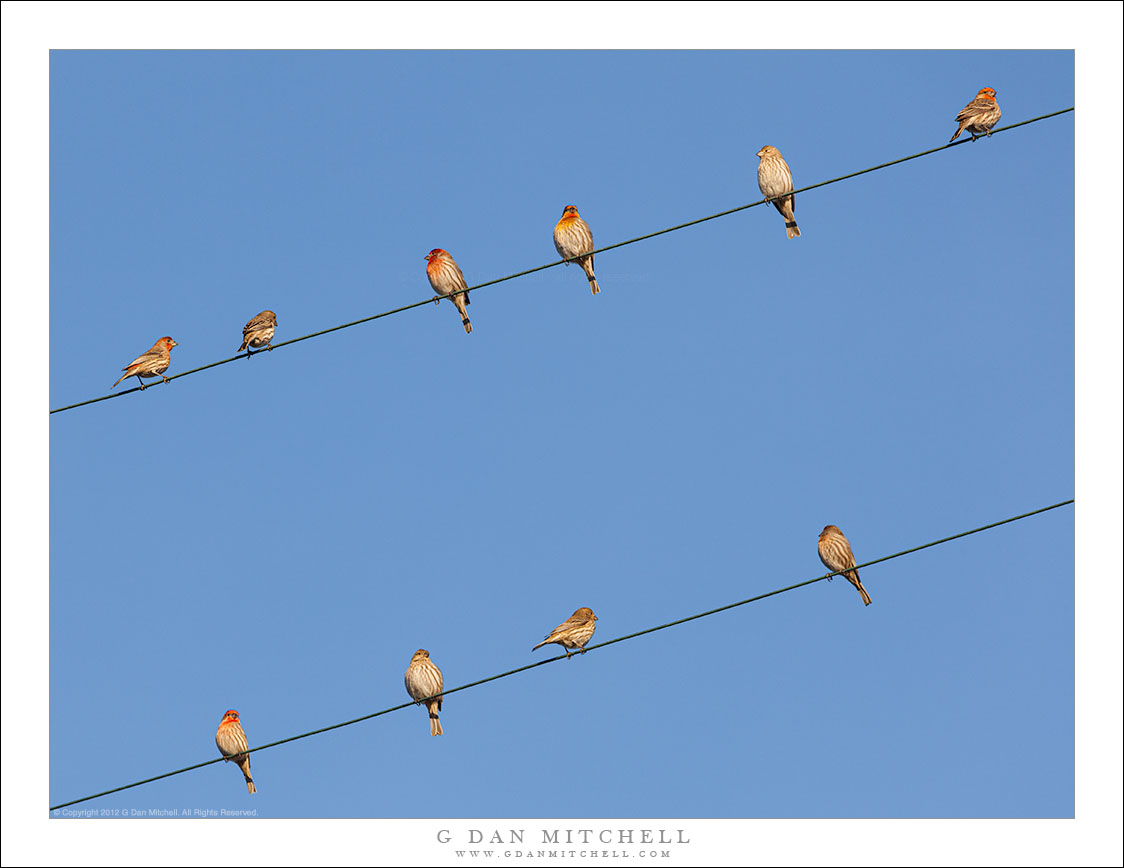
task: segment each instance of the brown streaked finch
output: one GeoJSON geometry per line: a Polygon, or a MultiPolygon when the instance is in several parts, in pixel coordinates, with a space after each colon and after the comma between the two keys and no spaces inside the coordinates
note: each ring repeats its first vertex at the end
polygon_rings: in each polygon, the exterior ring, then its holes
{"type": "Polygon", "coordinates": [[[236,762],[243,773],[249,794],[253,794],[257,791],[250,772],[250,759],[247,753],[248,747],[247,739],[239,720],[239,713],[235,710],[227,710],[216,732],[216,744],[226,762],[236,762]]]}
{"type": "Polygon", "coordinates": [[[170,365],[170,350],[179,344],[170,337],[166,336],[156,341],[153,347],[122,369],[125,373],[113,384],[112,388],[128,377],[137,376],[141,391],[147,387],[140,378],[153,378],[160,376],[166,384],[169,380],[163,375],[170,365]]]}
{"type": "Polygon", "coordinates": [[[431,736],[438,736],[444,733],[438,714],[442,707],[443,676],[441,670],[431,661],[428,650],[420,649],[415,653],[405,674],[405,685],[408,693],[417,705],[424,702],[428,710],[431,736]]]}
{"type": "MultiPolygon", "coordinates": [[[[560,256],[565,260],[581,256],[577,261],[585,273],[593,294],[598,294],[600,290],[594,272],[592,251],[594,246],[592,233],[588,225],[580,216],[575,206],[567,205],[564,209],[562,216],[554,228],[553,237],[555,247],[560,256]]],[[[571,263],[566,261],[567,266],[571,263]]]]}
{"type": "Polygon", "coordinates": [[[855,566],[856,562],[848,540],[837,526],[827,525],[820,534],[818,544],[819,556],[823,564],[833,572],[840,571],[844,577],[854,585],[859,592],[865,605],[870,605],[871,599],[861,582],[855,566]]]}
{"type": "Polygon", "coordinates": [[[965,130],[972,135],[972,141],[976,140],[979,135],[985,135],[989,137],[992,129],[1001,117],[1001,110],[996,101],[996,91],[988,86],[980,90],[972,101],[960,111],[956,118],[959,125],[956,132],[949,142],[955,141],[965,130]]]}
{"type": "MultiPolygon", "coordinates": [[[[470,301],[465,278],[461,270],[451,255],[443,249],[436,248],[424,257],[428,261],[426,273],[432,287],[439,295],[451,298],[461,315],[463,327],[468,335],[473,331],[466,308],[470,301]]],[[[439,302],[441,298],[436,298],[435,303],[439,302]]]]}
{"type": "Polygon", "coordinates": [[[598,619],[589,607],[582,607],[577,610],[566,620],[545,637],[544,641],[533,647],[532,652],[547,644],[558,644],[564,648],[567,657],[571,656],[569,649],[577,648],[583,655],[585,651],[584,645],[590,640],[596,628],[595,623],[598,619]]]}
{"type": "Polygon", "coordinates": [[[271,341],[274,336],[277,323],[276,314],[270,310],[265,310],[252,318],[243,328],[243,341],[237,352],[250,349],[247,354],[247,358],[253,355],[252,350],[263,347],[272,351],[271,341]]]}
{"type": "Polygon", "coordinates": [[[758,181],[760,190],[766,198],[771,200],[778,212],[784,217],[787,238],[799,237],[801,232],[794,219],[794,184],[790,169],[777,147],[766,145],[755,154],[760,158],[758,169],[758,181]]]}

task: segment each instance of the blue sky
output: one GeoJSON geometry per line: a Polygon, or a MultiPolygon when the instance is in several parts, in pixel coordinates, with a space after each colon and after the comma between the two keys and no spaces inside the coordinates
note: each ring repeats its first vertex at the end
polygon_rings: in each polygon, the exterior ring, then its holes
{"type": "MultiPolygon", "coordinates": [[[[426,647],[452,687],[536,661],[529,648],[580,605],[599,614],[595,643],[821,575],[815,538],[827,522],[845,530],[861,562],[1075,496],[1075,127],[1078,111],[796,197],[801,239],[786,241],[780,215],[764,206],[598,255],[596,298],[577,268],[555,268],[474,292],[468,337],[449,303],[424,307],[49,418],[49,663],[49,805],[210,759],[223,710],[239,709],[252,746],[405,702],[402,675],[415,649],[426,647]]],[[[105,394],[121,367],[166,333],[178,341],[169,375],[234,355],[244,322],[265,307],[278,312],[278,342],[429,297],[424,254],[448,248],[472,285],[556,259],[550,232],[566,203],[576,204],[602,246],[757,200],[755,151],[776,144],[804,186],[944,144],[960,108],[985,84],[996,89],[1005,125],[1075,105],[1072,51],[908,52],[53,52],[50,57],[50,408],[105,394]]],[[[1075,815],[1075,509],[1068,507],[865,570],[869,609],[845,580],[816,585],[449,696],[437,740],[414,708],[253,755],[254,798],[232,766],[214,765],[87,804],[104,809],[255,809],[260,818],[1066,818],[1075,815]]]]}

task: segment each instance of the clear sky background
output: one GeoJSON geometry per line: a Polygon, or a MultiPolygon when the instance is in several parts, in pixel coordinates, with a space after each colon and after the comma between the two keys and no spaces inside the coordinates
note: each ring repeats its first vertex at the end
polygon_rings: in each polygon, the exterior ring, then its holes
{"type": "MultiPolygon", "coordinates": [[[[593,644],[824,574],[815,545],[824,524],[839,524],[862,562],[1075,496],[1074,141],[1080,108],[1071,113],[796,197],[801,239],[786,240],[781,216],[764,206],[598,255],[596,298],[577,268],[554,268],[472,293],[470,337],[449,303],[416,309],[50,418],[49,791],[50,805],[212,758],[222,712],[235,707],[254,746],[405,702],[403,674],[416,648],[428,648],[450,688],[559,653],[530,647],[580,605],[600,616],[593,644]]],[[[1075,105],[1073,51],[907,52],[59,52],[50,54],[50,408],[105,394],[124,365],[165,334],[177,340],[169,375],[234,355],[244,322],[266,307],[278,312],[278,342],[430,297],[423,255],[446,247],[473,284],[556,260],[550,233],[565,204],[576,204],[602,246],[757,200],[757,149],[777,145],[801,187],[947,143],[957,111],[984,85],[996,88],[1005,125],[1075,105]]],[[[825,582],[455,694],[444,703],[444,737],[430,738],[423,710],[412,708],[253,755],[254,797],[233,765],[217,764],[89,803],[86,808],[256,809],[259,817],[1067,818],[1075,814],[1075,508],[1067,507],[862,571],[870,608],[844,579],[825,582]]]]}

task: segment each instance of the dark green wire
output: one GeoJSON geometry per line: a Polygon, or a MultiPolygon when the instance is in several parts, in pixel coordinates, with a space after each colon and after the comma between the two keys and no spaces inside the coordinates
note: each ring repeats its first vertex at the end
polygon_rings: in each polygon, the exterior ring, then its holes
{"type": "MultiPolygon", "coordinates": [[[[821,581],[831,576],[840,575],[845,571],[837,571],[746,599],[587,647],[585,651],[592,651],[758,601],[821,581]]],[[[1072,504],[1074,498],[995,522],[856,565],[855,569],[861,569],[906,555],[1072,504]]],[[[246,753],[260,751],[351,725],[410,707],[416,703],[406,702],[361,717],[317,729],[248,749],[246,753]]],[[[222,756],[213,759],[91,795],[51,806],[52,811],[204,767],[224,761],[222,756]]],[[[567,659],[566,655],[545,659],[498,674],[442,691],[444,696],[494,681],[535,668],[567,659]]]]}
{"type": "MultiPolygon", "coordinates": [[[[641,236],[595,249],[591,254],[598,254],[739,212],[772,201],[763,199],[641,236]]],[[[792,194],[801,193],[862,175],[935,153],[970,143],[972,139],[962,139],[955,142],[825,181],[794,190],[792,194]]],[[[431,297],[427,299],[275,344],[273,348],[280,348],[426,305],[436,299],[431,297]]],[[[578,256],[567,260],[559,260],[472,286],[451,295],[458,295],[525,276],[576,260],[578,256]]],[[[140,391],[140,386],[50,410],[50,415],[140,391]]],[[[168,382],[249,356],[247,352],[167,377],[168,382]]],[[[993,135],[1073,111],[1074,107],[1061,110],[994,130],[993,135]]],[[[144,386],[144,389],[166,384],[162,381],[144,386]]]]}

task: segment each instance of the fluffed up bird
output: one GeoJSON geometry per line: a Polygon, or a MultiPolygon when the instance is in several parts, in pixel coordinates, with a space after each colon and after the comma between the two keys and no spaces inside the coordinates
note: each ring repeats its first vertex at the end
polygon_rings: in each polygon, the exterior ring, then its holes
{"type": "Polygon", "coordinates": [[[560,256],[565,260],[580,256],[577,261],[585,273],[593,294],[598,294],[600,290],[594,272],[592,251],[594,246],[592,233],[588,225],[580,216],[575,206],[567,205],[564,209],[562,216],[556,225],[553,234],[554,244],[560,256]]]}
{"type": "Polygon", "coordinates": [[[540,643],[532,648],[532,652],[547,644],[558,644],[564,648],[567,657],[571,656],[569,649],[579,649],[583,655],[585,651],[584,646],[594,634],[597,618],[589,607],[581,607],[572,614],[568,619],[558,626],[540,643]]]}
{"type": "Polygon", "coordinates": [[[956,118],[959,125],[956,132],[949,142],[955,141],[965,130],[972,134],[972,142],[980,135],[990,136],[992,129],[1001,117],[1001,110],[996,101],[996,91],[988,86],[980,90],[972,101],[960,111],[956,118]]]}
{"type": "Polygon", "coordinates": [[[140,378],[153,378],[160,376],[166,384],[169,380],[163,375],[170,365],[170,350],[179,344],[170,337],[166,336],[156,341],[153,347],[122,369],[125,373],[113,384],[112,388],[128,377],[137,376],[141,391],[147,387],[140,378]]]}
{"type": "Polygon", "coordinates": [[[441,670],[431,661],[428,650],[420,649],[415,653],[405,674],[405,685],[408,693],[417,705],[425,700],[429,715],[431,736],[438,736],[444,733],[438,714],[442,707],[443,676],[441,670]]]}
{"type": "Polygon", "coordinates": [[[787,238],[799,237],[801,232],[794,218],[794,185],[790,168],[777,148],[766,144],[756,154],[760,159],[758,170],[758,179],[759,187],[764,196],[770,200],[785,220],[787,238]]]}
{"type": "MultiPolygon", "coordinates": [[[[271,341],[274,336],[277,323],[276,314],[270,310],[264,310],[245,324],[243,331],[243,341],[237,352],[249,349],[258,349],[262,347],[272,350],[271,341]]],[[[246,357],[248,358],[254,354],[250,351],[246,357]]]]}
{"type": "MultiPolygon", "coordinates": [[[[451,297],[461,315],[463,327],[469,335],[472,331],[472,326],[467,313],[466,307],[470,302],[468,291],[460,292],[467,289],[467,283],[461,270],[451,255],[445,250],[438,248],[432,250],[424,258],[428,261],[426,273],[432,287],[439,295],[451,297]]],[[[434,302],[440,302],[439,298],[434,302]]]]}
{"type": "Polygon", "coordinates": [[[247,738],[240,723],[238,711],[234,710],[227,710],[216,732],[216,744],[226,762],[236,762],[243,773],[249,795],[257,792],[250,770],[250,757],[244,752],[248,750],[247,738]]]}
{"type": "Polygon", "coordinates": [[[820,559],[832,572],[841,571],[845,578],[853,584],[859,592],[865,605],[870,605],[871,599],[861,582],[857,570],[855,569],[856,561],[848,540],[837,526],[827,524],[819,536],[818,549],[820,559]]]}

